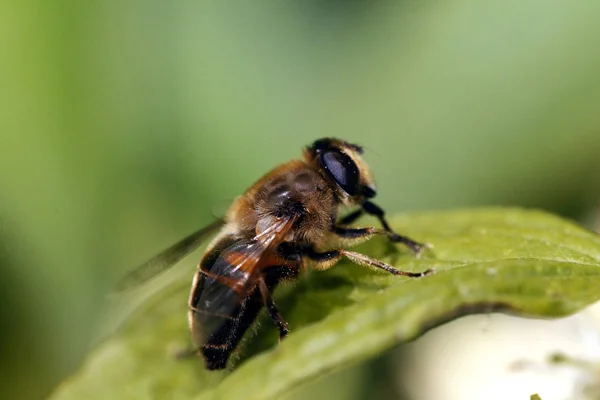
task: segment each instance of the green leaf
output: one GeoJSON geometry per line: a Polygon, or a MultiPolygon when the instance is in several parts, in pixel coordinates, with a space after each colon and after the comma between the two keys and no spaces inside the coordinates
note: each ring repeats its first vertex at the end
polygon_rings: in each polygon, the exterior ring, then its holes
{"type": "MultiPolygon", "coordinates": [[[[502,208],[486,209],[427,213],[394,217],[391,222],[397,231],[433,245],[433,249],[417,259],[406,249],[394,246],[383,240],[375,239],[356,249],[389,262],[404,270],[415,271],[435,268],[435,274],[417,280],[392,276],[348,263],[341,263],[325,272],[308,271],[295,285],[279,288],[274,295],[280,310],[289,323],[292,332],[281,344],[277,344],[277,331],[265,313],[261,314],[256,332],[244,343],[242,352],[228,371],[208,372],[200,359],[178,360],[173,355],[176,349],[187,347],[186,306],[188,288],[179,281],[153,296],[125,326],[93,351],[78,372],[60,386],[53,399],[159,398],[234,399],[262,399],[279,398],[294,388],[323,375],[374,356],[422,334],[429,329],[463,315],[496,311],[531,317],[558,317],[570,314],[600,298],[600,237],[572,223],[540,211],[502,208]]],[[[376,224],[371,219],[360,224],[376,224]]]]}

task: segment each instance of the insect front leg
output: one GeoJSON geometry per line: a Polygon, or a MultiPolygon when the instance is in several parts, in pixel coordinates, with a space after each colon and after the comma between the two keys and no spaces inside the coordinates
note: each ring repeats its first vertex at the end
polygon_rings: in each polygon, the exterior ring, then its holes
{"type": "Polygon", "coordinates": [[[366,201],[362,204],[362,208],[365,212],[378,218],[384,229],[388,233],[388,237],[392,242],[405,244],[408,247],[415,253],[419,255],[425,248],[430,247],[429,245],[417,242],[405,236],[400,235],[393,231],[389,225],[386,219],[384,210],[371,201],[366,201]]]}
{"type": "MultiPolygon", "coordinates": [[[[353,247],[365,242],[378,235],[387,237],[389,239],[393,242],[398,242],[397,237],[399,236],[392,232],[372,227],[358,228],[350,228],[339,226],[334,226],[331,231],[335,238],[331,243],[339,243],[339,247],[353,247]]],[[[417,259],[420,255],[420,249],[409,246],[417,255],[417,259]]]]}

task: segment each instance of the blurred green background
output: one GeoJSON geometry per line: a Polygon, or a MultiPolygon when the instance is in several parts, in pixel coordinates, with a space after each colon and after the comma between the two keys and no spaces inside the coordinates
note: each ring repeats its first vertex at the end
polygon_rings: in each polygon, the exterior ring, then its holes
{"type": "MultiPolygon", "coordinates": [[[[77,367],[89,349],[107,293],[120,274],[211,219],[213,208],[219,209],[275,164],[299,156],[301,148],[320,136],[335,136],[363,144],[379,185],[379,203],[391,212],[496,204],[536,206],[581,219],[598,202],[600,185],[600,2],[518,1],[500,2],[326,1],[230,2],[156,1],[34,1],[0,3],[0,269],[1,375],[0,398],[41,398],[77,367]]],[[[361,398],[385,387],[386,362],[383,358],[327,380],[327,391],[311,389],[323,396],[332,392],[344,398],[361,398]]]]}

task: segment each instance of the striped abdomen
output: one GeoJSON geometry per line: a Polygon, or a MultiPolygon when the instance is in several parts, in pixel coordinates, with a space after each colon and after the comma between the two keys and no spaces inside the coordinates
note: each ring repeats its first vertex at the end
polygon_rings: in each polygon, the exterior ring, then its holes
{"type": "Polygon", "coordinates": [[[225,367],[228,359],[237,346],[243,335],[255,320],[263,305],[263,301],[257,286],[258,279],[264,279],[270,291],[274,289],[281,279],[290,276],[290,267],[279,266],[277,255],[263,255],[257,260],[256,256],[261,254],[256,241],[245,239],[233,241],[219,253],[206,258],[201,265],[201,270],[197,272],[190,297],[189,321],[194,343],[202,350],[208,369],[221,369],[225,367]]]}

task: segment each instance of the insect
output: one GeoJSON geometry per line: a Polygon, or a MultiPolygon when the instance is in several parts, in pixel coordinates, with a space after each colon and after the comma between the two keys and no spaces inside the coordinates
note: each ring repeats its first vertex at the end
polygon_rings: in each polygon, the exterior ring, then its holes
{"type": "Polygon", "coordinates": [[[393,242],[402,243],[418,255],[426,246],[393,231],[386,220],[384,211],[370,200],[377,194],[371,171],[361,157],[362,147],[337,139],[327,138],[316,141],[304,149],[303,159],[289,161],[277,167],[265,175],[234,201],[224,218],[182,240],[130,273],[122,283],[121,288],[129,286],[131,282],[142,282],[172,265],[199,246],[205,237],[221,228],[220,232],[209,245],[197,268],[189,298],[189,325],[193,342],[204,359],[208,369],[223,369],[243,336],[264,305],[278,329],[281,340],[289,333],[288,324],[278,310],[271,294],[282,281],[295,279],[303,269],[311,267],[318,270],[327,270],[344,257],[357,264],[377,268],[392,274],[413,277],[426,276],[431,270],[418,273],[401,271],[381,261],[347,249],[377,236],[384,236],[393,242]],[[377,217],[383,229],[373,227],[355,228],[348,226],[365,213],[377,217]],[[337,215],[341,206],[358,208],[339,220],[337,215]]]}

